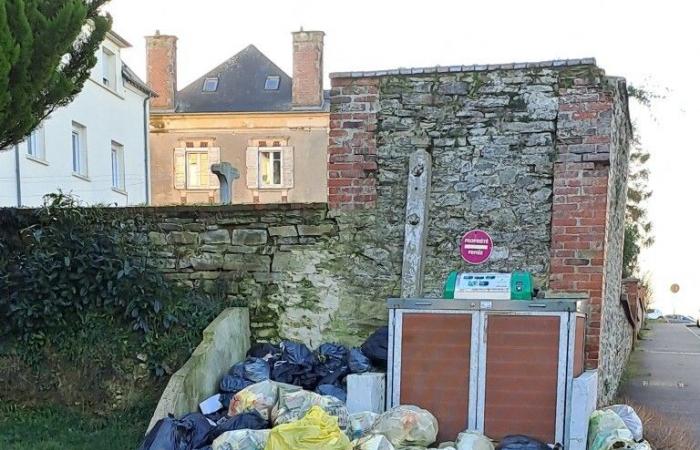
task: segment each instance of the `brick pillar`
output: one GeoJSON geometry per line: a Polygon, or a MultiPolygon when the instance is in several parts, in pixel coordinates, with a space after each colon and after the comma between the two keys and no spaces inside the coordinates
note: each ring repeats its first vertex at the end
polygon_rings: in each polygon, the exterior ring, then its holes
{"type": "Polygon", "coordinates": [[[293,73],[292,102],[293,108],[320,108],[323,104],[324,97],[323,92],[323,69],[324,31],[300,31],[293,33],[293,73]]]}
{"type": "Polygon", "coordinates": [[[376,139],[379,90],[379,78],[344,78],[338,77],[332,79],[330,125],[328,155],[328,206],[333,209],[359,209],[375,207],[377,198],[377,164],[376,160],[377,148],[376,139]]]}
{"type": "Polygon", "coordinates": [[[603,305],[604,269],[611,132],[611,123],[613,100],[603,89],[602,71],[575,75],[563,81],[559,90],[560,100],[556,137],[558,156],[554,166],[554,191],[552,225],[550,287],[551,291],[586,293],[589,298],[589,314],[586,347],[586,368],[593,369],[598,367],[599,359],[603,305]]]}
{"type": "Polygon", "coordinates": [[[161,35],[158,30],[155,35],[146,37],[147,46],[147,81],[149,85],[159,96],[151,99],[151,109],[154,111],[174,111],[176,103],[177,81],[177,36],[161,35]]]}

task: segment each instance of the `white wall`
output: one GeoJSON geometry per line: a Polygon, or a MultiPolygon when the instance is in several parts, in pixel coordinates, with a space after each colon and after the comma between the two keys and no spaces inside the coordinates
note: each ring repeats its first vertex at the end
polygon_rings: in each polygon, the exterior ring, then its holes
{"type": "MultiPolygon", "coordinates": [[[[102,85],[102,50],[98,51],[98,62],[82,91],[71,104],[54,112],[44,123],[45,137],[45,161],[41,162],[27,156],[27,143],[19,144],[22,206],[41,206],[44,194],[61,191],[71,193],[87,204],[133,205],[146,203],[146,181],[143,102],[147,95],[122,82],[120,48],[108,39],[103,45],[117,55],[117,80],[115,92],[102,85]],[[74,176],[72,168],[72,150],[71,135],[73,121],[86,127],[87,143],[87,179],[74,176]],[[111,146],[113,140],[124,146],[125,194],[112,189],[111,146]]],[[[15,149],[0,151],[0,206],[17,206],[15,166],[15,149]]]]}

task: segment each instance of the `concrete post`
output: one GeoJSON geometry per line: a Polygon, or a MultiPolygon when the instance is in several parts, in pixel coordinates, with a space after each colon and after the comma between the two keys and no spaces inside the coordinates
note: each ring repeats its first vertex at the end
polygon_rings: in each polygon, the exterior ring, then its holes
{"type": "Polygon", "coordinates": [[[411,155],[409,166],[409,173],[406,208],[405,235],[402,276],[402,298],[415,298],[423,295],[424,262],[426,242],[428,231],[429,206],[432,166],[432,157],[425,149],[419,149],[411,155]]]}
{"type": "Polygon", "coordinates": [[[236,168],[232,167],[230,163],[225,162],[217,164],[213,164],[211,167],[211,171],[218,176],[220,184],[220,204],[225,205],[230,205],[233,201],[233,191],[232,193],[233,182],[240,177],[240,173],[236,168]]]}

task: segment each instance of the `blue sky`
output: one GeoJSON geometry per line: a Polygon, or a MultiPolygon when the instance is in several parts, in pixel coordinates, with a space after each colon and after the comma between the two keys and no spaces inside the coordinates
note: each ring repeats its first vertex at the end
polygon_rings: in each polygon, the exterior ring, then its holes
{"type": "Polygon", "coordinates": [[[700,253],[695,206],[700,189],[697,185],[700,155],[697,131],[700,127],[700,32],[693,2],[670,0],[664,2],[611,0],[577,1],[521,1],[517,0],[461,1],[432,0],[428,2],[361,0],[349,2],[325,1],[271,0],[246,2],[226,0],[113,0],[109,8],[115,19],[115,29],[135,46],[124,55],[127,62],[141,75],[145,75],[144,36],[157,30],[179,36],[179,83],[181,87],[251,43],[291,73],[291,33],[301,27],[326,31],[326,72],[419,66],[530,61],[593,56],[609,75],[623,76],[634,85],[654,88],[667,96],[654,104],[651,112],[632,104],[632,113],[645,148],[652,154],[650,183],[655,193],[649,204],[650,216],[655,225],[656,245],[643,253],[644,270],[651,274],[657,306],[665,310],[700,314],[700,275],[695,273],[700,253]],[[680,284],[681,292],[672,296],[668,287],[674,282],[680,284]]]}

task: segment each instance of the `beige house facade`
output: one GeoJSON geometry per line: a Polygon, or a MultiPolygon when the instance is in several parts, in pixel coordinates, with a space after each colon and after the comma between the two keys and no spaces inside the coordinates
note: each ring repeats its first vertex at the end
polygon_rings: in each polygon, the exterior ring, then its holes
{"type": "Polygon", "coordinates": [[[229,163],[241,176],[233,182],[232,199],[235,204],[260,203],[314,203],[327,201],[327,156],[329,117],[329,103],[322,87],[323,73],[323,32],[299,32],[294,34],[294,78],[289,77],[252,45],[248,47],[180,91],[174,90],[177,83],[176,37],[157,34],[147,38],[149,84],[160,95],[151,102],[150,126],[152,203],[156,205],[181,204],[213,204],[219,201],[219,180],[210,167],[221,162],[229,163]]]}

